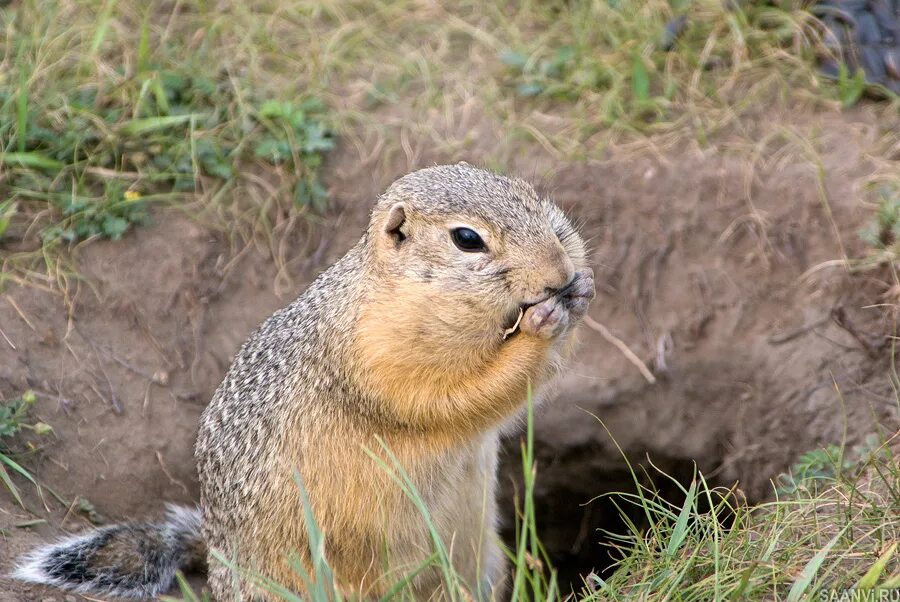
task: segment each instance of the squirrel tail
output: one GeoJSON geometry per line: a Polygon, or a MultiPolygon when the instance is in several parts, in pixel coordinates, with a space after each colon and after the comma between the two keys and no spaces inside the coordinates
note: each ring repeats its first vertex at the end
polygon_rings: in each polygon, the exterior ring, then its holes
{"type": "Polygon", "coordinates": [[[169,505],[165,519],[159,522],[111,525],[83,534],[64,538],[53,544],[38,548],[24,557],[10,577],[23,581],[53,586],[76,593],[107,595],[133,599],[152,598],[165,593],[172,585],[177,570],[202,567],[205,561],[206,547],[201,536],[201,513],[199,509],[169,505]]]}

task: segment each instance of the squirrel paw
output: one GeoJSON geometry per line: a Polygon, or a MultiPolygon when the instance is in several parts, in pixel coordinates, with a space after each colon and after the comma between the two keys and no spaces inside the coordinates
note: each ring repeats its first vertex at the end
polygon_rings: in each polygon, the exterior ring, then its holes
{"type": "Polygon", "coordinates": [[[541,338],[550,339],[562,333],[569,326],[569,313],[559,297],[552,297],[528,308],[521,319],[520,328],[522,332],[541,338]]]}
{"type": "Polygon", "coordinates": [[[587,269],[577,273],[571,284],[559,295],[552,297],[530,307],[524,313],[520,325],[522,331],[537,337],[549,339],[561,334],[573,323],[585,315],[589,304],[595,293],[593,274],[593,270],[587,269]]]}
{"type": "Polygon", "coordinates": [[[586,314],[588,306],[595,295],[595,289],[593,269],[589,268],[576,273],[575,277],[561,298],[564,305],[569,312],[572,320],[576,320],[581,318],[586,314]]]}

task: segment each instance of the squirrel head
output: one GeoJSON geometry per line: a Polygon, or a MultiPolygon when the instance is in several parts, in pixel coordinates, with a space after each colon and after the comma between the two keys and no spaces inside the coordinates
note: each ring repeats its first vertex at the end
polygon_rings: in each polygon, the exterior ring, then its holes
{"type": "Polygon", "coordinates": [[[397,295],[414,287],[417,296],[428,301],[421,309],[434,311],[438,319],[448,317],[447,312],[465,311],[469,319],[454,319],[457,328],[471,325],[474,335],[497,336],[516,319],[520,308],[539,302],[570,283],[576,271],[585,267],[585,249],[583,241],[559,207],[538,195],[532,186],[522,180],[504,177],[462,163],[422,169],[400,178],[382,195],[375,206],[367,235],[372,252],[374,269],[396,288],[397,295]]]}
{"type": "Polygon", "coordinates": [[[464,164],[426,168],[400,178],[378,200],[361,247],[367,255],[350,361],[367,395],[382,402],[377,407],[389,418],[426,433],[442,445],[503,418],[527,397],[529,383],[538,383],[556,366],[557,344],[567,345],[568,336],[555,341],[529,336],[504,337],[525,308],[555,295],[587,267],[583,241],[560,209],[525,182],[501,176],[464,164]]]}

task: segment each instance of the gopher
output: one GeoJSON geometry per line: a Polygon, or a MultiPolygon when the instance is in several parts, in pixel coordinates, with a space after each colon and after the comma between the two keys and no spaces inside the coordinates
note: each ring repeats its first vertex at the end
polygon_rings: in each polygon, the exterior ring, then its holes
{"type": "Polygon", "coordinates": [[[414,599],[449,598],[441,569],[421,566],[434,551],[436,534],[460,578],[456,586],[482,601],[496,595],[505,567],[496,532],[497,513],[495,498],[499,430],[521,411],[530,394],[537,400],[571,348],[573,331],[594,295],[593,271],[587,267],[584,241],[560,208],[523,182],[462,164],[422,169],[400,178],[376,201],[369,224],[358,243],[313,282],[299,298],[267,319],[246,341],[201,418],[196,453],[201,488],[199,509],[172,508],[161,522],[111,526],[71,537],[31,553],[15,572],[18,578],[81,592],[135,598],[156,596],[171,587],[176,570],[207,560],[209,587],[215,600],[267,600],[275,598],[234,570],[236,566],[302,594],[309,586],[300,573],[312,573],[312,558],[323,553],[331,569],[332,586],[353,599],[380,596],[410,573],[414,599]],[[324,537],[323,548],[311,554],[307,511],[324,537]],[[421,504],[417,504],[402,483],[415,489],[421,504]]]}

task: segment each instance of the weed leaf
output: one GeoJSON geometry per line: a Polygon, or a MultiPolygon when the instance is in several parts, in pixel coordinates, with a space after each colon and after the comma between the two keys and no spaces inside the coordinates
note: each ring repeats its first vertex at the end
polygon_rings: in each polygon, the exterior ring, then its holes
{"type": "Polygon", "coordinates": [[[649,75],[642,58],[639,54],[635,54],[633,59],[632,72],[632,86],[636,101],[640,104],[649,101],[650,96],[649,91],[649,75]]]}

